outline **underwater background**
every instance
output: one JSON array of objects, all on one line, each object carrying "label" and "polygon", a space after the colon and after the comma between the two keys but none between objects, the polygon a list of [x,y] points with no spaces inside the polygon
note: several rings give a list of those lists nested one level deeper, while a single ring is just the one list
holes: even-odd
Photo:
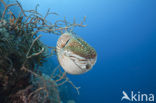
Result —
[{"label": "underwater background", "polygon": [[[139,91],[142,93],[151,93],[156,94],[156,30],[156,0],[18,0],[26,11],[35,7],[37,3],[39,6],[38,11],[43,14],[45,14],[49,7],[53,11],[58,13],[58,16],[52,16],[48,17],[48,20],[53,22],[53,20],[62,18],[66,17],[68,21],[73,21],[74,16],[77,22],[79,22],[86,16],[86,23],[87,27],[83,28],[75,28],[74,32],[94,47],[97,53],[97,61],[95,65],[92,70],[84,74],[78,75],[68,75],[75,85],[80,86],[80,95],[73,93],[72,95],[68,94],[66,95],[72,96],[79,103],[121,103],[122,91],[130,92],[133,91]],[[44,43],[50,46],[56,46],[56,43],[59,36],[50,34],[46,34],[40,39]],[[57,57],[53,56],[45,63],[43,72],[47,73],[50,71],[48,67],[51,66],[56,67],[58,64]],[[71,92],[76,92],[72,87],[73,91]]]}]

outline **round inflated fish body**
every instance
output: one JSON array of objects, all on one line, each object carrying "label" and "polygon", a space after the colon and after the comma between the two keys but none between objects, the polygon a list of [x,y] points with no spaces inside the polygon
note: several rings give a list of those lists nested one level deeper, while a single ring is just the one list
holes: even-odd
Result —
[{"label": "round inflated fish body", "polygon": [[84,73],[88,71],[92,68],[96,61],[97,57],[96,51],[88,44],[85,41],[78,37],[74,34],[67,32],[63,34],[62,34],[58,40],[57,42],[57,46],[56,48],[57,52],[58,60],[60,64],[65,71],[70,74],[80,74]]}]

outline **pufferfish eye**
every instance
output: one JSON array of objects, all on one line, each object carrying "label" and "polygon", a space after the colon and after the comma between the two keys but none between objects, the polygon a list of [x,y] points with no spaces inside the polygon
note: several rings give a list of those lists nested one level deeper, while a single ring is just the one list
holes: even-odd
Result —
[{"label": "pufferfish eye", "polygon": [[63,34],[62,34],[59,39],[58,39],[56,48],[58,60],[60,64],[65,71],[70,74],[81,74],[86,72],[90,70],[92,70],[91,69],[95,63],[97,58],[97,55],[95,49],[92,47],[82,39],[78,37],[74,34],[67,32]]}]

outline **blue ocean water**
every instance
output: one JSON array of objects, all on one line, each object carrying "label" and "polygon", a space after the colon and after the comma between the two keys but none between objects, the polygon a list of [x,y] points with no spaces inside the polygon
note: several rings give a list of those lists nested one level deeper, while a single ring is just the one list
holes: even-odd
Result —
[{"label": "blue ocean water", "polygon": [[[96,49],[98,56],[97,61],[95,65],[92,70],[84,74],[80,75],[69,75],[70,79],[77,85],[81,87],[80,91],[80,95],[76,96],[77,100],[81,103],[119,103],[125,101],[121,101],[122,91],[126,91],[128,94],[132,91],[144,93],[152,93],[156,95],[156,31],[156,0],[20,0],[25,10],[34,8],[36,4],[40,4],[39,12],[45,14],[49,7],[53,11],[58,13],[60,16],[53,16],[48,18],[48,20],[52,21],[56,19],[63,19],[64,16],[67,17],[67,20],[72,21],[74,16],[78,23],[83,19],[83,15],[87,17],[87,21],[84,23],[88,26],[84,28],[75,28],[75,32],[86,41]],[[46,34],[42,39],[46,44],[51,46],[55,46],[58,36],[54,35]]]}]

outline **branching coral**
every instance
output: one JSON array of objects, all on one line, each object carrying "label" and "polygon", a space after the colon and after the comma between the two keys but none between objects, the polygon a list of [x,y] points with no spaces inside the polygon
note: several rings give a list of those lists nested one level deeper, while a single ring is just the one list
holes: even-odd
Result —
[{"label": "branching coral", "polygon": [[[74,85],[66,75],[66,73],[61,71],[59,66],[54,69],[50,76],[43,74],[37,67],[42,65],[46,60],[46,58],[50,56],[55,54],[55,47],[49,47],[42,43],[39,39],[41,37],[40,32],[50,33],[60,35],[66,31],[72,31],[75,26],[85,27],[87,25],[83,25],[85,19],[79,24],[76,23],[74,18],[73,23],[69,23],[66,19],[62,20],[55,21],[55,23],[48,22],[46,19],[50,14],[56,15],[58,14],[54,12],[50,12],[49,8],[45,16],[42,16],[37,10],[38,4],[34,10],[24,10],[18,1],[12,4],[5,4],[4,0],[0,0],[0,4],[4,6],[3,12],[0,15],[0,72],[0,95],[3,96],[0,100],[0,102],[5,103],[11,103],[9,102],[16,103],[60,103],[61,99],[60,100],[59,94],[58,87],[62,85],[67,82],[71,84],[77,91],[79,94],[79,88]],[[7,10],[11,7],[18,7],[20,11],[18,14],[10,10]],[[48,49],[52,49],[50,54]]]}]

